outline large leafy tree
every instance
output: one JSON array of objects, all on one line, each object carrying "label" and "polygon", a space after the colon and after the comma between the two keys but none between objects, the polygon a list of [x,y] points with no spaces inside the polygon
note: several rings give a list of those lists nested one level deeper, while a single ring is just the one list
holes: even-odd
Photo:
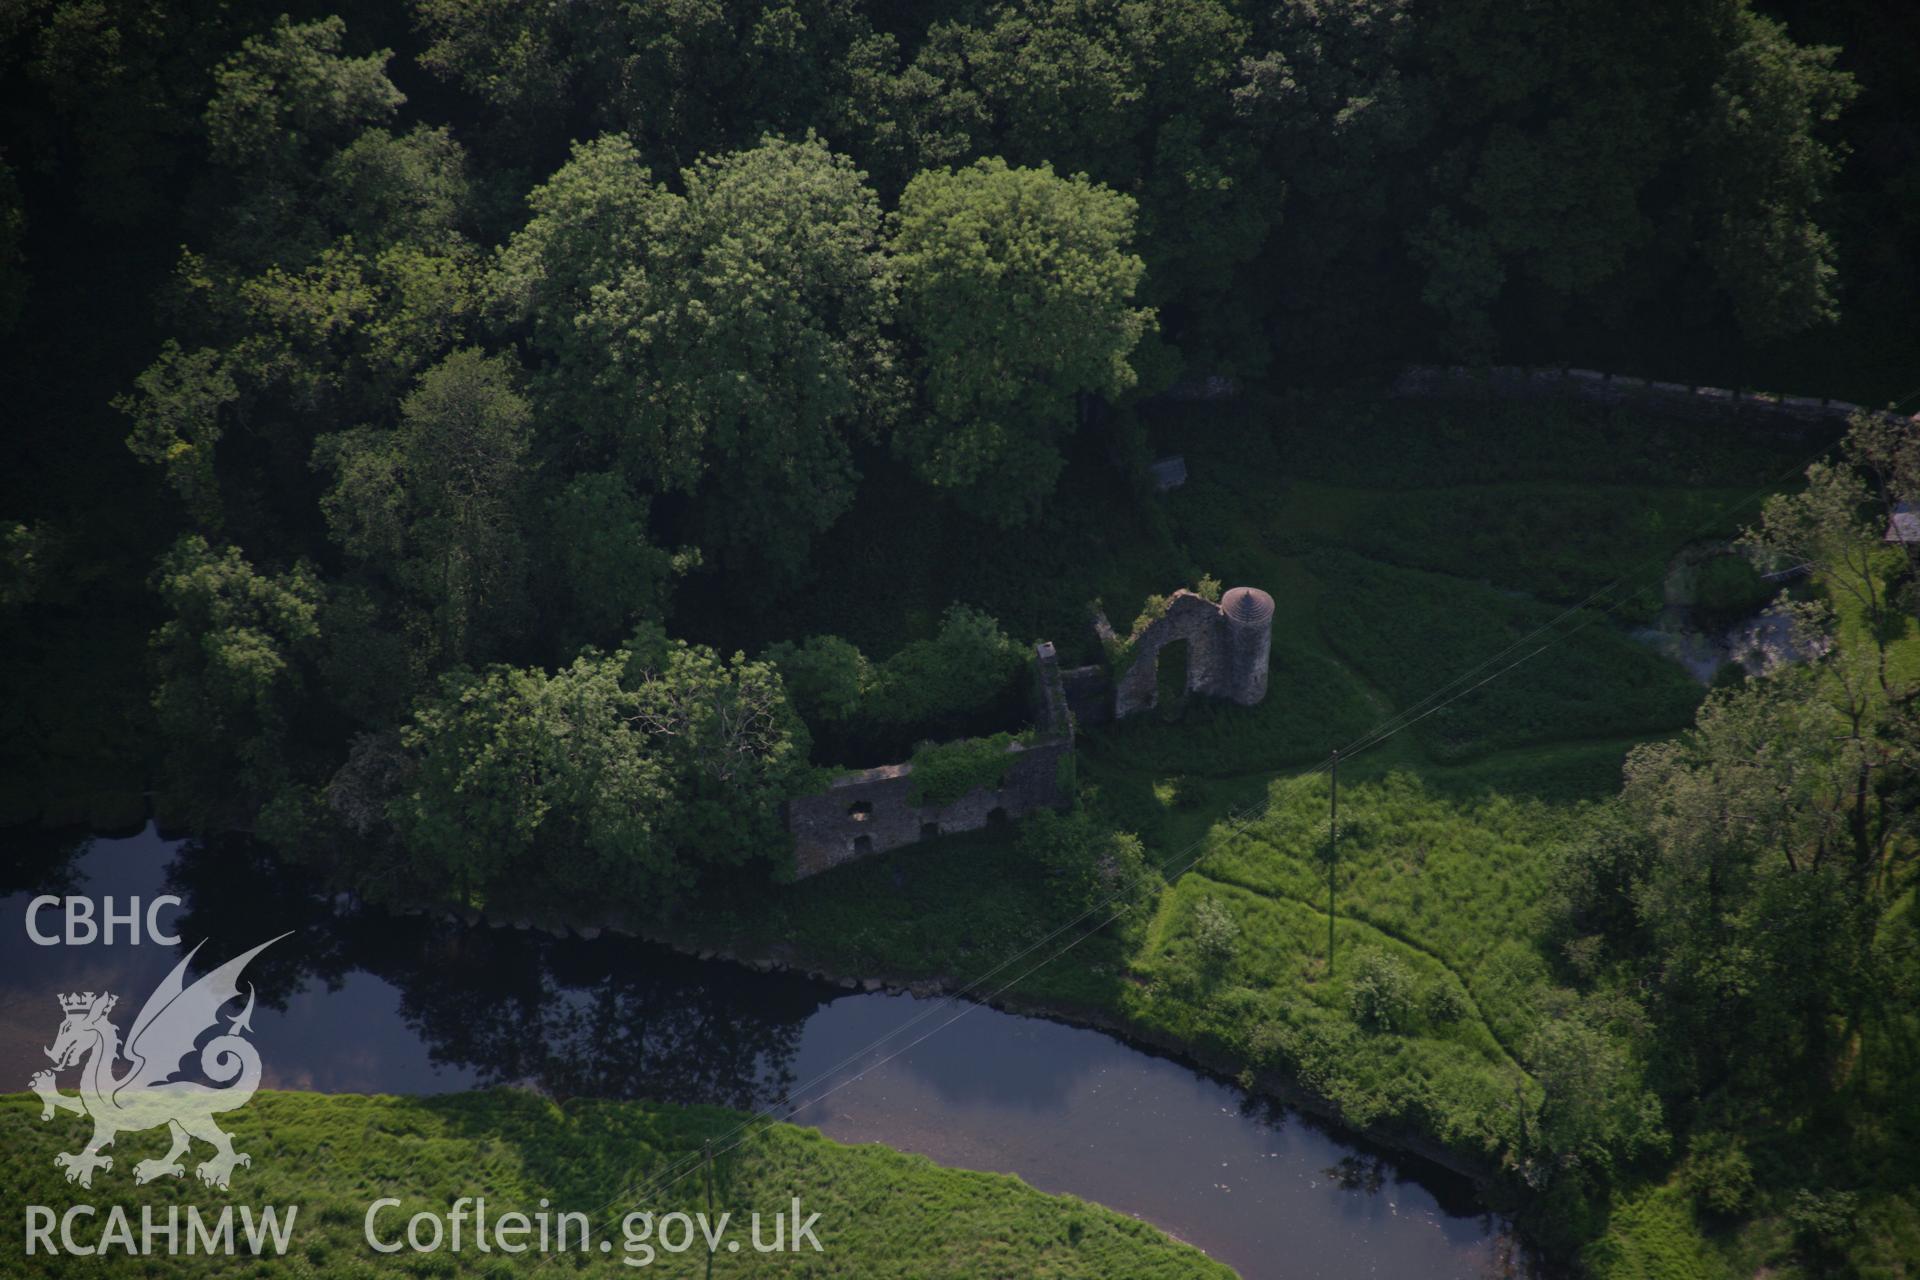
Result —
[{"label": "large leafy tree", "polygon": [[893,286],[880,241],[880,206],[856,169],[813,137],[796,143],[769,138],[753,149],[701,161],[683,173],[684,195],[654,185],[628,141],[611,136],[576,148],[573,160],[530,197],[534,216],[503,253],[496,277],[497,294],[527,322],[533,349],[545,362],[535,380],[551,453],[569,466],[612,464],[641,492],[691,494],[699,543],[735,567],[798,567],[815,535],[845,512],[853,497],[852,445],[879,432],[896,403],[894,355],[883,331],[893,306]]},{"label": "large leafy tree", "polygon": [[0,78],[23,91],[3,127],[14,163],[60,177],[85,220],[137,238],[148,228],[165,227],[162,236],[174,233],[181,176],[202,157],[202,117],[221,59],[266,17],[256,9],[215,0],[181,0],[163,5],[146,0],[19,0],[0,9]]},{"label": "large leafy tree", "polygon": [[591,651],[557,672],[496,666],[478,674],[462,670],[443,677],[437,694],[422,700],[399,739],[406,758],[394,774],[390,816],[417,875],[447,886],[469,904],[536,902],[592,894],[595,900],[649,914],[669,908],[688,891],[706,866],[782,857],[778,805],[805,764],[807,738],[788,708],[777,674],[769,666],[666,640],[656,629],[644,628],[631,646],[608,656]]},{"label": "large leafy tree", "polygon": [[317,230],[306,208],[315,192],[315,177],[328,156],[354,139],[364,127],[386,122],[406,99],[386,74],[389,50],[357,58],[344,52],[345,22],[336,16],[297,25],[284,15],[271,31],[248,39],[214,71],[214,91],[204,112],[210,156],[232,175],[221,256],[250,267],[297,259],[303,249],[317,247]]},{"label": "large leafy tree", "polygon": [[309,748],[298,723],[314,690],[313,671],[318,649],[321,584],[305,563],[279,573],[259,571],[235,546],[216,547],[198,535],[186,535],[162,557],[154,581],[168,615],[152,640],[158,678],[154,702],[161,728],[174,747],[168,754],[169,800],[200,820],[232,821],[277,795],[297,774],[297,757]]},{"label": "large leafy tree", "polygon": [[877,33],[856,0],[677,0],[639,5],[626,0],[522,3],[518,0],[412,0],[416,23],[427,41],[421,62],[435,74],[464,88],[486,105],[492,134],[514,158],[537,163],[566,138],[615,131],[633,140],[647,164],[679,168],[701,156],[747,146],[766,132],[795,134],[815,126],[835,137],[871,131],[866,124],[884,95],[875,92],[898,57],[892,39]]},{"label": "large leafy tree", "polygon": [[[1895,876],[1892,859],[1911,856],[1911,814],[1887,802],[1893,761],[1907,755],[1884,712],[1848,672],[1833,669],[1848,660],[1841,655],[1813,671],[1784,673],[1707,703],[1696,729],[1678,741],[1640,748],[1629,760],[1623,806],[1637,838],[1629,891],[1662,1043],[1665,1084],[1680,1091],[1740,1079],[1776,1087],[1831,1068],[1846,1026],[1867,1012],[1880,985],[1874,942]],[[1836,707],[1832,680],[1854,688]]]},{"label": "large leafy tree", "polygon": [[1900,962],[1883,940],[1895,926],[1894,904],[1908,891],[1920,845],[1912,782],[1917,742],[1913,676],[1897,658],[1917,640],[1912,618],[1889,607],[1887,584],[1907,569],[1902,555],[1881,543],[1885,515],[1862,471],[1885,464],[1889,504],[1912,494],[1896,461],[1911,444],[1912,427],[1869,418],[1856,424],[1846,459],[1812,467],[1804,491],[1771,499],[1747,544],[1808,566],[1823,598],[1795,606],[1797,647],[1808,660],[1709,698],[1694,729],[1677,740],[1639,747],[1627,760],[1625,789],[1611,818],[1570,851],[1562,866],[1563,922],[1602,958],[1627,964],[1653,1002],[1663,1086],[1681,1095],[1737,1083],[1771,1096],[1838,1070],[1853,1035],[1880,1016],[1899,983]]},{"label": "large leafy tree", "polygon": [[336,479],[321,503],[334,536],[351,554],[375,565],[419,601],[428,619],[429,649],[436,667],[494,653],[525,624],[527,539],[523,531],[529,490],[530,406],[514,387],[513,370],[506,359],[469,348],[457,351],[425,373],[403,403],[396,429],[362,428],[321,439],[316,458]]},{"label": "large leafy tree", "polygon": [[331,137],[350,136],[362,123],[388,115],[405,100],[385,73],[390,51],[356,58],[341,55],[346,23],[336,16],[297,25],[284,14],[271,32],[251,38],[215,72],[215,91],[206,112],[209,141],[215,157],[227,163],[296,163],[300,152]]},{"label": "large leafy tree", "polygon": [[1145,265],[1129,248],[1134,228],[1135,201],[1083,177],[1061,178],[1048,167],[1014,169],[1001,160],[984,160],[963,169],[929,171],[912,180],[902,197],[893,248],[901,283],[903,321],[919,347],[916,370],[929,410],[902,421],[894,442],[921,477],[988,519],[1010,525],[1032,519],[1064,465],[1058,443],[1077,426],[1083,395],[1120,396],[1138,380],[1129,357],[1152,323],[1152,311],[1132,305]]},{"label": "large leafy tree", "polygon": [[1263,335],[1241,310],[1242,268],[1256,253],[1279,211],[1283,188],[1278,169],[1260,161],[1257,122],[1236,108],[1234,93],[1248,49],[1249,27],[1234,7],[1215,0],[1176,0],[1148,5],[1121,0],[1002,0],[974,24],[936,23],[911,65],[895,82],[901,97],[892,114],[918,142],[919,169],[962,163],[985,153],[1028,167],[1050,164],[1061,173],[1081,173],[1138,199],[1139,249],[1149,268],[1140,290],[1190,358],[1217,369],[1221,360],[1248,372],[1265,362]]},{"label": "large leafy tree", "polygon": [[[1269,270],[1285,290],[1282,346],[1320,353],[1330,333],[1336,342],[1374,352],[1386,341],[1420,341],[1436,321],[1444,343],[1462,354],[1488,356],[1503,342],[1527,348],[1578,333],[1585,343],[1656,306],[1697,326],[1732,316],[1749,337],[1774,338],[1832,318],[1833,248],[1817,219],[1837,158],[1826,128],[1852,92],[1851,79],[1833,69],[1834,50],[1796,46],[1778,23],[1753,13],[1746,0],[1691,0],[1639,15],[1593,0],[1519,6],[1483,0],[1420,8],[1398,0],[1336,0],[1329,4],[1268,6],[1255,15],[1255,48],[1235,100],[1264,130],[1289,183],[1288,223],[1272,241]],[[1410,325],[1392,310],[1409,294],[1425,303],[1423,323]]]},{"label": "large leafy tree", "polygon": [[287,512],[312,512],[317,495],[308,463],[317,437],[363,424],[390,421],[399,401],[426,368],[465,337],[476,316],[481,257],[461,231],[470,194],[466,154],[444,129],[418,128],[396,135],[383,126],[403,99],[384,73],[387,54],[349,55],[339,19],[281,24],[247,42],[221,64],[206,115],[209,146],[226,200],[220,217],[198,233],[199,246],[182,254],[168,300],[181,323],[120,405],[134,421],[129,443],[137,455],[162,467],[197,524],[285,556],[312,551],[313,526]]},{"label": "large leafy tree", "polygon": [[585,656],[556,673],[497,666],[478,674],[462,670],[444,676],[436,696],[424,699],[400,737],[412,765],[391,812],[414,875],[442,884],[467,905],[534,900],[533,884],[562,892],[592,892],[603,902],[631,894],[671,866],[671,852],[655,839],[656,828],[671,802],[672,782],[645,747],[644,736],[631,722],[635,697],[621,685],[622,657]]},{"label": "large leafy tree", "polygon": [[547,499],[544,552],[554,571],[546,576],[547,598],[556,604],[549,617],[559,625],[561,649],[612,643],[640,622],[664,618],[675,577],[699,563],[698,549],[685,548],[673,553],[654,544],[650,531],[650,499],[635,494],[622,475],[603,471],[577,474]]},{"label": "large leafy tree", "polygon": [[664,840],[692,866],[701,863],[724,866],[758,862],[786,870],[791,844],[780,823],[780,806],[806,772],[809,741],[805,728],[789,705],[779,672],[767,661],[751,661],[739,652],[726,659],[706,647],[668,640],[655,628],[642,628],[627,647],[627,680],[635,692],[635,722],[647,735],[649,748],[675,781],[675,805],[664,827]]}]

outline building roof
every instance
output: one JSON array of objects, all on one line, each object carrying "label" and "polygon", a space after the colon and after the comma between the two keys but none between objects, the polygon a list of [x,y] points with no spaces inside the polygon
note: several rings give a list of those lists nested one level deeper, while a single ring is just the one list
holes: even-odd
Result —
[{"label": "building roof", "polygon": [[1232,620],[1248,623],[1260,623],[1269,620],[1274,612],[1274,602],[1269,594],[1256,588],[1246,587],[1236,587],[1226,592],[1222,598],[1220,606]]}]

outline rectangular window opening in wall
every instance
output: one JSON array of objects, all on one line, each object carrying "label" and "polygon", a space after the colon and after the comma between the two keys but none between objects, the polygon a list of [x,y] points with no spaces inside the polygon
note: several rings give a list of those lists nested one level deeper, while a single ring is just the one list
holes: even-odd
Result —
[{"label": "rectangular window opening in wall", "polygon": [[851,843],[851,851],[855,856],[871,854],[873,850],[872,838],[866,835],[861,835],[854,838]]},{"label": "rectangular window opening in wall", "polygon": [[856,801],[848,807],[847,816],[854,821],[867,821],[872,815],[872,804],[868,801]]},{"label": "rectangular window opening in wall", "polygon": [[935,838],[941,834],[940,824],[936,822],[922,823],[920,830],[920,839],[925,840]]}]

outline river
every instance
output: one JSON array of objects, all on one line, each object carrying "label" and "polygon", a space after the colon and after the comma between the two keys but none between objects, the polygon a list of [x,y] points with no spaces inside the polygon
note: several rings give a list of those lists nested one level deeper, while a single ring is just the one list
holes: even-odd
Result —
[{"label": "river", "polygon": [[[188,945],[207,938],[196,968],[293,929],[247,969],[261,1002],[252,1023],[270,1088],[425,1094],[500,1084],[524,1084],[554,1095],[635,1098],[753,1108],[788,1099],[801,1105],[793,1119],[845,1142],[880,1142],[951,1166],[1011,1173],[1046,1191],[1071,1193],[1149,1221],[1256,1280],[1367,1276],[1427,1280],[1522,1273],[1504,1222],[1478,1208],[1457,1176],[1377,1150],[1301,1114],[1098,1032],[985,1008],[840,989],[797,976],[693,959],[613,935],[590,940],[381,914],[329,896],[243,839],[168,841],[149,829],[129,838],[92,838],[71,852],[51,844],[8,848],[0,872],[0,1088],[25,1088],[59,1022],[58,992],[111,990],[121,995],[122,1028],[182,950],[152,943],[37,946],[26,933],[26,906],[38,894],[185,899],[158,919]],[[836,1073],[848,1056],[919,1017],[913,1029]],[[958,1021],[882,1064],[877,1060],[965,1009]],[[60,930],[58,909],[39,914],[41,932]]]}]

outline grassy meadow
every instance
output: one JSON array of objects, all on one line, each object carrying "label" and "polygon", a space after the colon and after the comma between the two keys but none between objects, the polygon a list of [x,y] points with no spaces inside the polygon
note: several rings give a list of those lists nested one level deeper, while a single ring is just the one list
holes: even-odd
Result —
[{"label": "grassy meadow", "polygon": [[[705,1249],[657,1253],[649,1266],[627,1267],[622,1217],[635,1207],[618,1194],[731,1133],[744,1117],[724,1109],[577,1101],[562,1106],[527,1093],[505,1090],[422,1099],[267,1092],[228,1119],[237,1144],[254,1162],[236,1171],[231,1194],[206,1189],[192,1176],[133,1189],[132,1163],[164,1152],[164,1130],[124,1135],[114,1148],[115,1166],[85,1192],[65,1184],[51,1157],[73,1145],[76,1123],[40,1123],[37,1098],[0,1095],[0,1144],[9,1154],[0,1178],[0,1200],[16,1224],[25,1205],[95,1204],[100,1214],[75,1232],[89,1242],[115,1204],[125,1204],[137,1234],[144,1205],[164,1220],[168,1205],[195,1205],[206,1218],[228,1205],[299,1205],[287,1254],[280,1258],[198,1256],[155,1263],[118,1251],[84,1262],[89,1274],[302,1277],[575,1275],[585,1272],[693,1277],[707,1274]],[[732,1237],[750,1243],[748,1213],[770,1216],[800,1196],[823,1251],[716,1253],[711,1274],[811,1277],[1140,1277],[1144,1280],[1224,1280],[1231,1272],[1140,1221],[1073,1198],[1041,1194],[1009,1176],[941,1169],[922,1157],[832,1142],[810,1128],[769,1126],[715,1160],[714,1209],[734,1214]],[[612,1240],[612,1253],[505,1256],[468,1247],[458,1252],[376,1254],[365,1242],[362,1223],[373,1200],[390,1196],[403,1201],[376,1220],[383,1244],[401,1238],[413,1213],[445,1215],[458,1196],[485,1197],[490,1215],[570,1210],[588,1213],[593,1241]],[[648,1207],[656,1213],[705,1210],[705,1184],[696,1173]],[[19,1259],[21,1278],[74,1275],[75,1259],[40,1255]]]}]

